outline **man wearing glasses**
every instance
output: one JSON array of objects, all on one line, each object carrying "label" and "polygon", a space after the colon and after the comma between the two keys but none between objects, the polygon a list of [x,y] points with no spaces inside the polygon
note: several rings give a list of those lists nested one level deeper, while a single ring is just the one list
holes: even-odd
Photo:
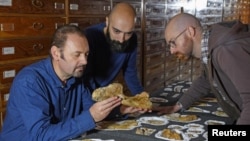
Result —
[{"label": "man wearing glasses", "polygon": [[202,31],[201,25],[198,19],[192,15],[186,13],[182,13],[173,17],[166,26],[165,33],[165,38],[171,54],[175,55],[180,59],[189,59],[191,56],[202,60],[203,67],[203,71],[200,77],[195,81],[189,89],[178,101],[175,105],[169,106],[155,107],[154,110],[158,111],[158,114],[178,112],[188,108],[196,101],[210,93],[210,89],[213,92],[222,108],[230,118],[234,119],[236,124],[250,124],[250,74],[249,76],[250,68],[250,33],[247,25],[245,25],[238,21],[220,23],[214,24],[209,32],[209,38],[207,46],[202,44],[203,35],[208,35]]}]

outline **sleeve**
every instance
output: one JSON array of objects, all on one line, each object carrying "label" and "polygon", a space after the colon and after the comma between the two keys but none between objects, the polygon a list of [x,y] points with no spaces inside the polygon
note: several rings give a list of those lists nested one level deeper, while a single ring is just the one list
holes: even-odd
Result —
[{"label": "sleeve", "polygon": [[137,42],[137,38],[135,33],[134,36],[131,41],[133,46],[133,50],[128,59],[126,64],[123,69],[124,71],[124,76],[126,83],[132,94],[133,95],[135,95],[140,93],[145,89],[142,86],[140,81],[138,77],[137,64],[137,47],[138,49]]},{"label": "sleeve", "polygon": [[[182,104],[183,109],[187,109],[188,108],[195,102],[199,100],[203,97],[209,94],[210,94],[211,90],[210,84],[208,78],[207,80],[207,75],[205,70],[205,66],[203,66],[203,69],[201,75],[195,80],[194,81],[186,93],[184,93],[180,99],[177,101]],[[205,65],[204,63],[203,65]]]},{"label": "sleeve", "polygon": [[[221,48],[217,55],[216,53],[218,64],[222,70],[233,84],[239,93],[243,104],[242,105],[242,109],[240,117],[237,122],[237,124],[249,124],[250,120],[250,90],[250,77],[249,73],[250,71],[250,67],[249,63],[250,57],[249,52],[250,54],[250,49],[249,47],[250,41],[249,37],[244,40],[240,40],[236,41],[232,44],[228,44],[226,48]],[[239,95],[235,95],[233,96],[237,96]]]},{"label": "sleeve", "polygon": [[[49,99],[45,96],[44,91],[38,83],[29,82],[25,81],[20,81],[14,85],[13,89],[10,93],[15,93],[15,98],[17,106],[18,104],[18,108],[20,115],[20,121],[23,121],[25,128],[30,135],[29,140],[37,140],[35,141],[44,140],[66,140],[77,137],[85,132],[94,128],[95,124],[89,111],[90,110],[85,110],[80,113],[74,117],[65,120],[59,119],[52,119],[57,117],[53,116],[52,113],[57,112],[64,112],[62,111],[57,111],[56,106],[54,110]],[[91,103],[92,102],[88,102],[85,106],[90,107]],[[82,101],[85,102],[86,100]],[[47,84],[42,84],[45,85]]]}]

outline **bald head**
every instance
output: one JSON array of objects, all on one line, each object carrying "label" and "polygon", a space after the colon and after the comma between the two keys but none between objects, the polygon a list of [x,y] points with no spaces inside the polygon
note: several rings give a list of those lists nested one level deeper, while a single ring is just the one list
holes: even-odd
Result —
[{"label": "bald head", "polygon": [[122,17],[127,18],[129,17],[134,18],[136,17],[136,13],[134,8],[130,4],[125,2],[121,2],[121,3],[116,4],[110,13],[109,17],[114,17],[114,16],[116,17],[118,15]]},{"label": "bald head", "polygon": [[199,20],[194,16],[190,14],[185,13],[181,13],[173,17],[168,23],[165,30],[165,38],[171,52],[171,54],[174,54],[178,56],[184,56],[185,58],[189,58],[192,56],[197,57],[195,58],[200,58],[201,52],[202,29],[202,27]]},{"label": "bald head", "polygon": [[134,28],[136,20],[136,13],[134,9],[130,4],[123,2],[115,5],[108,17],[107,21],[108,23],[106,24],[113,23],[121,29],[121,30],[125,30],[125,32],[129,32],[127,31],[130,30]]},{"label": "bald head", "polygon": [[171,18],[171,19],[168,23],[166,27],[165,34],[167,37],[171,37],[170,34],[174,33],[173,34],[182,32],[185,28],[192,26],[193,27],[201,27],[201,25],[198,19],[194,16],[190,14],[186,13],[181,13],[177,15]]},{"label": "bald head", "polygon": [[104,29],[105,34],[108,36],[110,36],[109,38],[114,41],[116,41],[122,43],[125,41],[129,40],[132,36],[135,29],[136,17],[136,13],[133,7],[133,6],[128,3],[124,2],[122,2],[117,4],[116,4],[109,15],[106,18],[106,26]]}]

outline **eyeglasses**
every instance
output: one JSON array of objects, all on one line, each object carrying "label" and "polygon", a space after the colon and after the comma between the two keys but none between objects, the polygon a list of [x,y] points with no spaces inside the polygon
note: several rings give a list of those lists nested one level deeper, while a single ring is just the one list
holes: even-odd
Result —
[{"label": "eyeglasses", "polygon": [[167,47],[168,49],[173,48],[177,47],[176,46],[176,43],[175,42],[179,36],[180,37],[187,29],[187,28],[184,30],[179,34],[172,40],[171,40],[167,43]]}]

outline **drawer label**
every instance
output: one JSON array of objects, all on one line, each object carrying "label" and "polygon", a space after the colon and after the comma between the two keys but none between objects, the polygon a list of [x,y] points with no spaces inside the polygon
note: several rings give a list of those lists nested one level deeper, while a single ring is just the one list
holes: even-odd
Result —
[{"label": "drawer label", "polygon": [[4,95],[4,101],[8,101],[9,97],[9,93],[5,94]]},{"label": "drawer label", "polygon": [[2,49],[2,54],[5,55],[11,54],[15,54],[15,47],[5,47],[3,48]]},{"label": "drawer label", "polygon": [[70,4],[70,10],[78,10],[79,9],[79,5],[77,4]]},{"label": "drawer label", "polygon": [[15,77],[16,72],[14,71],[16,70],[10,70],[8,71],[4,71],[3,74],[3,78],[10,78]]},{"label": "drawer label", "polygon": [[12,6],[12,0],[0,0],[0,6]]}]

